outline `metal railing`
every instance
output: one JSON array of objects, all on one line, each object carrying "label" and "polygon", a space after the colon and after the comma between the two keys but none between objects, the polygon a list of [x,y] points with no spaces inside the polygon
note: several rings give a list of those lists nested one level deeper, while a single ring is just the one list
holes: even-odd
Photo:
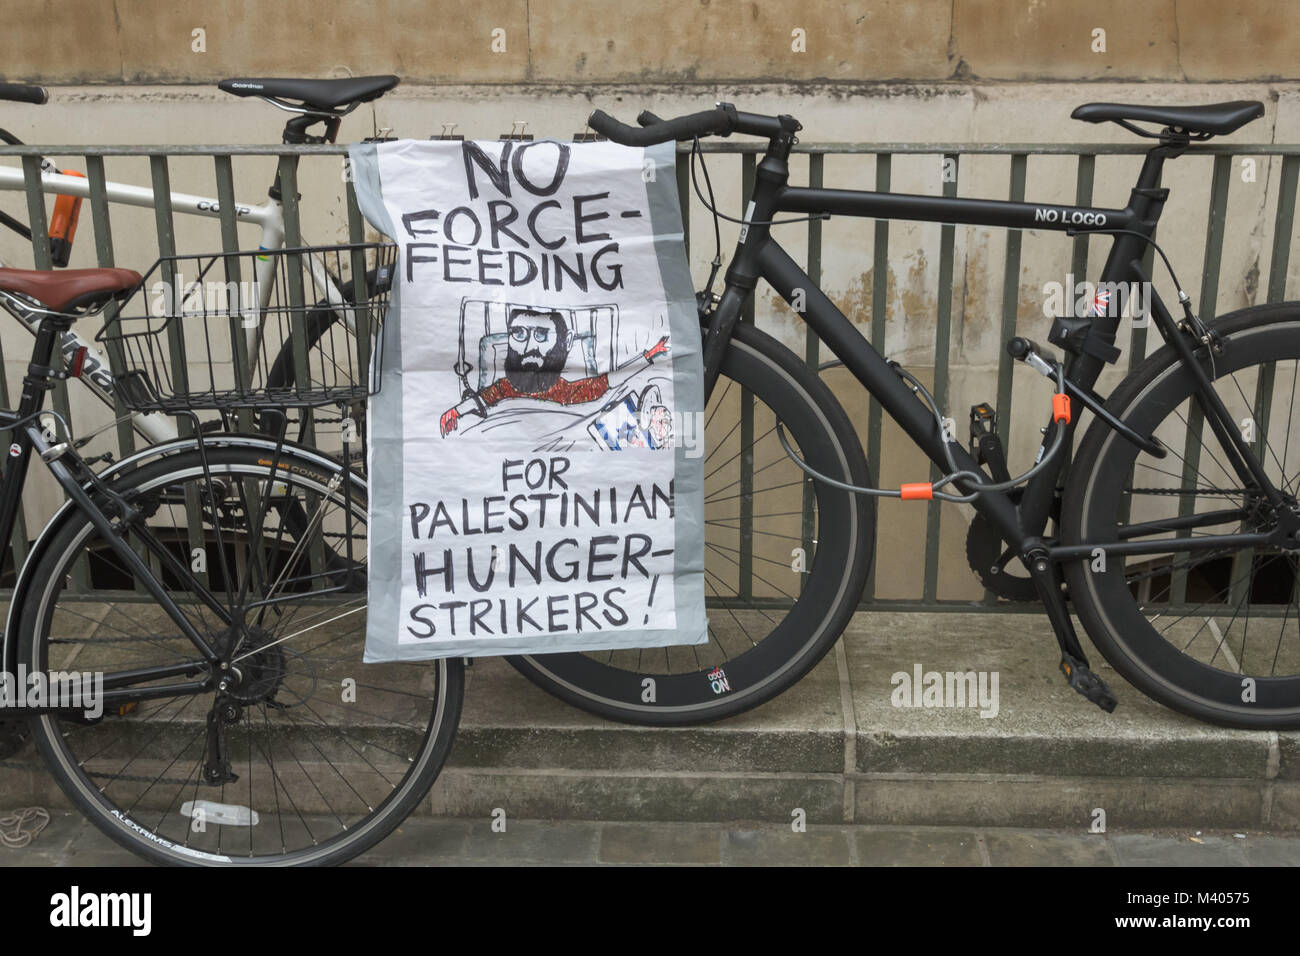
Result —
[{"label": "metal railing", "polygon": [[[11,156],[22,161],[35,267],[51,268],[45,200],[41,182],[40,156],[82,159],[89,186],[89,222],[97,265],[124,265],[143,270],[150,262],[117,262],[110,205],[106,195],[106,157],[147,157],[153,196],[157,256],[216,250],[176,250],[175,215],[171,203],[171,160],[181,157],[207,157],[212,163],[222,252],[241,251],[232,160],[237,157],[277,157],[282,190],[286,247],[301,244],[302,199],[298,195],[299,159],[312,156],[344,157],[345,146],[168,147],[0,146],[0,162]],[[944,177],[942,195],[956,196],[964,157],[999,154],[1011,159],[1005,198],[1023,202],[1030,159],[1041,155],[1075,158],[1075,204],[1092,205],[1098,156],[1142,154],[1148,147],[1141,144],[1010,144],[808,143],[796,145],[795,154],[807,154],[808,185],[823,186],[826,156],[858,155],[874,159],[874,182],[866,187],[889,192],[895,157],[915,155],[940,156],[956,174]],[[1281,157],[1266,295],[1266,302],[1283,301],[1290,254],[1300,162],[1300,145],[1249,144],[1193,147],[1187,154],[1213,157],[1198,303],[1203,318],[1214,316],[1224,247],[1232,166],[1238,157]],[[879,596],[874,567],[862,599],[864,607],[937,610],[1008,609],[986,592],[982,600],[940,598],[941,502],[926,504],[919,594],[901,599]],[[944,224],[940,229],[933,363],[933,393],[940,407],[947,409],[950,397],[953,320],[952,302],[956,225]],[[997,320],[1000,342],[1015,335],[1023,235],[1009,229],[1001,267],[1002,301]],[[1012,411],[1012,360],[1000,349],[995,385],[999,433],[1006,444],[1017,426]],[[705,154],[738,154],[741,168],[741,196],[749,196],[762,143],[704,143]],[[873,282],[867,338],[884,353],[889,282]],[[687,148],[682,146],[678,154],[677,179],[688,244],[692,213],[708,216],[693,200]],[[868,405],[864,449],[878,474],[882,465],[883,429],[882,408],[874,401]],[[807,272],[815,283],[823,283],[823,222],[812,219],[807,226]],[[876,278],[889,276],[891,222],[875,221],[871,264]],[[351,183],[346,181],[346,241],[364,242],[366,228]],[[1086,278],[1089,266],[1088,236],[1074,237],[1070,274]],[[1126,351],[1129,369],[1146,356],[1147,328],[1134,324]],[[29,544],[27,524],[20,520],[10,549],[15,568],[24,560]],[[116,428],[117,455],[131,454],[138,446],[130,423],[124,420]],[[0,398],[13,403],[3,361],[13,336],[0,335]],[[804,345],[804,359],[814,367],[827,358],[809,329]],[[54,391],[54,410],[69,416],[69,389],[61,382]],[[752,299],[743,320],[756,321]],[[118,405],[117,416],[125,420],[125,410]]]}]

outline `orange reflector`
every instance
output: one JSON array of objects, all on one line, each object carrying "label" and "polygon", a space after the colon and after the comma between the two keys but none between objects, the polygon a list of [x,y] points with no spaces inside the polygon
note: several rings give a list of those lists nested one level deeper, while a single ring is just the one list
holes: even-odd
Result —
[{"label": "orange reflector", "polygon": [[1053,420],[1058,422],[1063,421],[1068,424],[1071,420],[1071,416],[1070,399],[1068,394],[1060,393],[1053,396]]},{"label": "orange reflector", "polygon": [[929,500],[933,498],[933,484],[926,482],[920,483],[907,483],[900,486],[901,499],[905,500]]}]

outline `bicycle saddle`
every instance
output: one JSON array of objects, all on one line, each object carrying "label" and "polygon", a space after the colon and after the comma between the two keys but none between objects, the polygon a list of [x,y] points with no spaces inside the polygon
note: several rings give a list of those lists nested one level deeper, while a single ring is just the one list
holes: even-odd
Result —
[{"label": "bicycle saddle", "polygon": [[114,298],[123,298],[141,284],[141,276],[133,270],[114,268],[80,269],[56,272],[52,271],[0,268],[0,292],[17,293],[34,299],[51,311],[70,315],[82,311],[94,311]]},{"label": "bicycle saddle", "polygon": [[1156,106],[1103,103],[1090,103],[1079,106],[1071,114],[1071,118],[1092,122],[1112,121],[1123,122],[1127,121],[1152,122],[1180,129],[1190,134],[1222,135],[1231,133],[1252,120],[1264,115],[1264,105],[1258,101],[1233,101],[1201,106]]},{"label": "bicycle saddle", "polygon": [[240,97],[261,96],[301,102],[309,106],[332,110],[346,104],[366,102],[376,99],[399,83],[400,77],[392,75],[349,78],[325,79],[273,78],[233,78],[222,80],[218,85],[221,90]]}]

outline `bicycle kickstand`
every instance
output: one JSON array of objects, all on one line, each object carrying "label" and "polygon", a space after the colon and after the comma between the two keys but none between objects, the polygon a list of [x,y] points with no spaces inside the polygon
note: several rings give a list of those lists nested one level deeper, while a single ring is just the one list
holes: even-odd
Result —
[{"label": "bicycle kickstand", "polygon": [[1090,669],[1086,655],[1079,642],[1062,595],[1059,569],[1049,558],[1041,540],[1029,539],[1022,552],[1022,557],[1046,610],[1061,650],[1060,670],[1074,690],[1108,713],[1114,712],[1118,700],[1104,679]]}]

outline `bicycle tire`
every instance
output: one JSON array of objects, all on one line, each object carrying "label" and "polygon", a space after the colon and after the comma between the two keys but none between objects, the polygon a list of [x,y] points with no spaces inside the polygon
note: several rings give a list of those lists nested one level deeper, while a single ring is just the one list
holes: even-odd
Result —
[{"label": "bicycle tire", "polygon": [[[1121,556],[1065,563],[1070,597],[1092,642],[1123,677],[1147,696],[1181,713],[1224,726],[1279,729],[1300,727],[1300,639],[1291,610],[1296,578],[1296,551],[1241,548],[1235,553],[1221,549],[1126,560]],[[1178,433],[1195,420],[1190,401],[1195,378],[1168,344],[1141,363],[1110,396],[1106,407],[1141,435],[1164,433],[1171,455],[1159,465],[1100,421],[1094,421],[1081,445],[1064,492],[1062,532],[1064,544],[1095,544],[1104,550],[1128,523],[1125,506],[1158,532],[1173,516],[1175,497],[1179,515],[1242,513],[1228,522],[1252,529],[1266,521],[1246,491],[1217,476],[1235,477],[1219,458],[1222,446],[1207,427],[1197,429],[1202,445],[1179,443]],[[1273,422],[1256,445],[1271,480],[1286,479],[1299,442],[1290,441],[1300,354],[1300,303],[1242,309],[1211,324],[1224,339],[1223,352],[1214,356],[1215,387],[1236,420],[1245,420],[1237,409],[1249,409],[1252,422]],[[1271,366],[1279,389],[1266,404],[1259,369]],[[1274,649],[1269,637],[1281,591],[1288,591]],[[1274,427],[1285,412],[1286,440]],[[1219,525],[1206,525],[1206,533],[1232,533]],[[1279,660],[1290,674],[1276,674]],[[1253,370],[1256,392],[1249,398]],[[1257,623],[1251,636],[1252,609]],[[1294,486],[1288,493],[1295,506]]]},{"label": "bicycle tire", "polygon": [[[635,667],[627,657],[615,665],[613,655],[575,653],[508,657],[509,662],[533,683],[555,696],[596,715],[624,722],[661,726],[706,723],[743,713],[782,693],[814,667],[834,644],[860,603],[874,544],[875,500],[816,482],[816,548],[797,599],[771,631],[735,657],[724,656],[720,640],[711,639],[698,666],[673,673],[647,668],[644,654],[638,654]],[[749,391],[782,421],[794,446],[822,473],[856,485],[872,485],[870,471],[851,421],[818,374],[779,342],[749,324],[739,324],[726,351],[711,407],[726,399],[729,382]],[[771,450],[753,466],[755,473],[779,464],[802,485],[812,483],[785,456],[775,436],[769,433]],[[736,561],[715,543],[706,547],[706,573],[712,583]],[[722,502],[712,503],[706,479],[705,521],[714,527],[734,517],[717,518]],[[717,620],[737,617],[734,611],[710,610],[711,633]],[[720,666],[729,690],[718,691],[711,676]],[[645,702],[646,680],[654,680],[654,703]],[[672,664],[673,648],[662,652],[666,664]],[[716,451],[706,436],[706,455]],[[706,419],[712,424],[715,412],[706,411]],[[690,661],[685,648],[677,656]]]},{"label": "bicycle tire", "polygon": [[[271,611],[256,620],[264,637],[246,629],[243,696],[237,699],[248,722],[230,731],[231,769],[243,770],[241,745],[247,744],[247,772],[215,790],[199,783],[206,742],[195,759],[185,734],[198,725],[211,690],[185,700],[142,701],[126,714],[107,714],[95,722],[48,716],[32,719],[33,736],[54,777],[76,807],[113,841],[155,863],[188,865],[328,865],[340,863],[372,847],[394,829],[427,794],[450,752],[463,698],[463,661],[433,661],[429,667],[361,665],[360,640],[365,628],[354,615],[357,599],[364,608],[364,579],[359,575],[345,590],[362,596],[295,619],[310,598],[310,584],[280,624],[297,620],[301,630],[279,639]],[[79,565],[100,585],[123,572],[83,513],[74,511],[36,554],[36,583],[21,616],[18,659],[30,669],[48,670],[53,646],[75,645],[78,670],[119,670],[141,652],[172,662],[178,645],[197,658],[192,646],[156,623],[170,621],[160,609],[127,600],[129,582],[117,579],[116,600],[90,630],[74,617],[85,605],[63,591]],[[262,554],[268,581],[280,561],[281,568],[268,592],[304,588],[290,542],[257,521],[239,521],[236,502],[247,498],[249,487],[323,502],[312,512],[322,532],[339,527],[337,513],[365,520],[364,486],[355,477],[347,491],[336,471],[286,448],[276,470],[267,451],[231,445],[206,450],[215,488],[201,503],[207,551],[221,539],[235,556],[239,531],[244,529],[246,567]],[[181,508],[186,488],[203,483],[203,463],[197,451],[153,461],[113,481],[112,489],[152,513],[150,529],[159,540],[170,540],[157,522],[161,510]],[[215,822],[195,837],[193,808],[219,805],[259,811],[262,826]],[[153,729],[150,713],[159,729],[117,771],[111,767]],[[174,574],[159,579],[180,599],[186,584]],[[356,708],[349,711],[344,674],[353,674]],[[190,536],[177,526],[177,546],[187,558]],[[158,772],[156,780],[126,771],[134,764]],[[334,753],[347,757],[346,774],[332,763]],[[311,630],[315,647],[291,639]],[[318,575],[334,583],[341,577],[329,567]],[[263,522],[279,511],[268,504],[262,511]],[[353,626],[331,624],[350,615]],[[168,707],[176,711],[165,724],[161,720]],[[343,502],[327,513],[325,502]]]}]

